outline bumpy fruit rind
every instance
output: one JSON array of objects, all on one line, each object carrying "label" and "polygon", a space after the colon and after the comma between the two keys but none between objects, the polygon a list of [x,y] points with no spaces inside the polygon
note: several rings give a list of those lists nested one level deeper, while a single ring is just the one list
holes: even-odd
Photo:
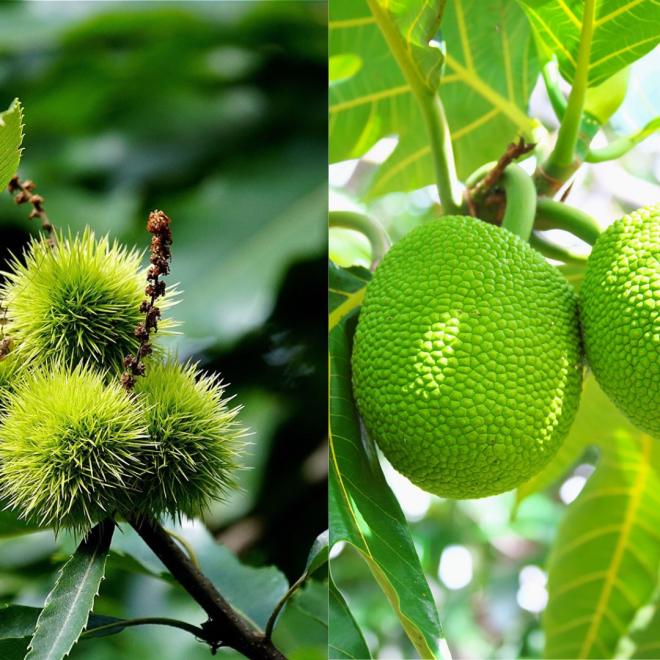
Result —
[{"label": "bumpy fruit rind", "polygon": [[660,437],[660,203],[638,210],[616,221],[599,237],[590,256],[580,296],[585,349],[588,362],[603,390],[632,422],[651,436]]},{"label": "bumpy fruit rind", "polygon": [[576,295],[562,276],[525,242],[505,230],[468,217],[450,216],[420,226],[394,245],[376,271],[368,288],[357,326],[352,363],[355,398],[367,429],[394,467],[420,487],[443,497],[476,498],[502,493],[529,479],[551,459],[566,436],[578,407],[582,370]]}]

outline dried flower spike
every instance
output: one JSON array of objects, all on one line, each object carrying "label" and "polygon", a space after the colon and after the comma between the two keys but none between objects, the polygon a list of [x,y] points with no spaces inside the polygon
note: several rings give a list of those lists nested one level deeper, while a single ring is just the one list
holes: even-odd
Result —
[{"label": "dried flower spike", "polygon": [[31,180],[22,181],[17,174],[9,181],[8,188],[10,194],[14,195],[14,199],[17,204],[30,203],[33,207],[28,217],[32,219],[36,218],[40,219],[42,229],[46,232],[47,242],[53,248],[56,244],[57,240],[53,225],[46,213],[44,209],[44,197],[33,193],[37,185]]},{"label": "dried flower spike", "polygon": [[14,391],[7,394],[6,410],[1,419],[2,442],[0,446],[0,493],[22,517],[47,526],[85,530],[96,522],[129,508],[129,502],[149,461],[146,457],[154,448],[147,434],[142,413],[136,402],[128,399],[116,381],[106,385],[104,375],[80,364],[72,370],[59,364],[43,369],[38,369],[20,382]]},{"label": "dried flower spike", "polygon": [[241,438],[246,434],[236,417],[240,409],[229,407],[229,401],[224,394],[224,387],[216,377],[199,373],[193,364],[181,365],[173,358],[162,364],[149,362],[146,375],[135,384],[135,392],[143,403],[150,436],[157,448],[143,482],[143,496],[138,498],[137,507],[153,516],[165,513],[175,517],[185,514],[191,516],[198,515],[213,501],[235,486],[234,475],[237,456],[242,446]]},{"label": "dried flower spike", "polygon": [[139,308],[142,300],[143,272],[139,253],[110,242],[107,237],[97,239],[91,230],[86,230],[82,235],[60,239],[57,250],[52,250],[42,241],[33,240],[24,254],[24,260],[14,259],[5,282],[0,288],[0,297],[8,307],[8,319],[12,337],[16,343],[15,351],[20,352],[25,359],[46,358],[71,364],[89,360],[104,369],[121,370],[125,354],[138,349],[140,341],[133,332],[141,319]]},{"label": "dried flower spike", "polygon": [[148,298],[142,301],[139,307],[140,313],[144,314],[144,319],[135,326],[134,335],[140,341],[137,350],[124,358],[124,364],[125,370],[121,377],[121,383],[128,392],[134,388],[137,376],[144,375],[145,369],[141,359],[151,353],[150,335],[158,331],[158,324],[161,317],[161,309],[155,304],[158,298],[165,296],[166,286],[160,277],[169,274],[169,266],[171,258],[171,252],[170,247],[172,243],[171,220],[163,211],[155,210],[149,214],[147,225],[147,231],[152,234],[150,258],[151,265],[147,271],[147,285],[145,289],[145,294]]}]

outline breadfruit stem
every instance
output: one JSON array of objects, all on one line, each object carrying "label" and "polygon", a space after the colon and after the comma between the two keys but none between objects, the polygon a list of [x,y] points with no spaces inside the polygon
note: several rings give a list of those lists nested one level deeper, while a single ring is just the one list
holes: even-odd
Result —
[{"label": "breadfruit stem", "polygon": [[560,229],[570,232],[590,245],[594,244],[602,232],[600,225],[593,217],[580,210],[563,203],[547,198],[538,198],[537,203],[535,229]]},{"label": "breadfruit stem", "polygon": [[556,182],[562,183],[567,180],[578,167],[580,162],[576,160],[576,147],[581,126],[587,88],[592,39],[594,30],[595,6],[595,0],[585,0],[584,4],[580,42],[574,79],[564,115],[561,122],[555,146],[546,161],[540,165],[537,175],[537,184],[540,193],[554,193],[558,187]]},{"label": "breadfruit stem", "polygon": [[333,211],[329,213],[329,226],[348,229],[356,231],[362,234],[368,239],[371,248],[372,266],[372,270],[376,267],[391,246],[391,241],[387,233],[377,220],[368,216],[356,212],[346,211]]},{"label": "breadfruit stem", "polygon": [[598,163],[617,159],[624,155],[634,147],[648,137],[652,135],[660,129],[660,117],[656,117],[650,121],[641,129],[632,135],[621,137],[611,142],[605,147],[598,149],[590,149],[587,154],[585,160],[591,163]]},{"label": "breadfruit stem", "polygon": [[200,572],[172,538],[158,522],[144,516],[135,516],[129,519],[130,524],[176,579],[208,615],[209,619],[202,627],[205,633],[205,640],[216,647],[229,646],[253,660],[285,660],[285,656],[275,647],[271,641],[248,621],[235,611],[216,589],[206,576]]},{"label": "breadfruit stem", "polygon": [[581,264],[583,265],[587,263],[587,256],[576,253],[551,241],[547,238],[537,231],[533,231],[530,237],[530,245],[546,257],[566,263]]},{"label": "breadfruit stem", "polygon": [[417,100],[427,127],[439,194],[444,212],[450,214],[459,211],[461,204],[461,187],[456,172],[451,136],[444,108],[436,90],[430,86],[420,73],[418,68],[412,60],[406,44],[398,28],[387,11],[383,8],[378,0],[367,0],[371,12],[391,52]]},{"label": "breadfruit stem", "polygon": [[501,179],[501,184],[506,193],[506,205],[502,223],[502,227],[517,235],[525,241],[529,239],[533,227],[536,210],[537,199],[535,186],[530,176],[518,165],[512,163],[505,169]]}]

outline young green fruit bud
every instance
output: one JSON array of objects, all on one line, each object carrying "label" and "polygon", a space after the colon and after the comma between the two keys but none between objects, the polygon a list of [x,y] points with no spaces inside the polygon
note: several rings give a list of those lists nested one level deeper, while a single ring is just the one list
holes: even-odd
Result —
[{"label": "young green fruit bud", "polygon": [[153,456],[148,473],[143,480],[144,499],[138,505],[151,514],[167,513],[175,518],[183,514],[194,516],[206,509],[211,501],[220,497],[235,485],[234,472],[244,430],[236,418],[240,408],[229,408],[230,399],[224,398],[224,387],[215,376],[200,374],[193,364],[181,365],[172,359],[162,364],[148,362],[145,376],[136,379],[135,391],[143,402],[150,436],[157,446],[157,453]]},{"label": "young green fruit bud", "polygon": [[42,241],[32,241],[24,255],[24,263],[14,258],[4,284],[0,289],[0,297],[7,306],[10,331],[23,358],[46,358],[72,365],[91,360],[103,369],[120,369],[124,356],[137,350],[139,340],[135,335],[135,327],[142,319],[141,309],[145,277],[140,262],[140,254],[109,241],[107,237],[97,239],[92,231],[86,230],[82,235],[59,239],[55,248]]},{"label": "young green fruit bud", "polygon": [[0,493],[21,516],[47,526],[85,530],[96,522],[130,508],[131,496],[135,497],[137,483],[144,471],[147,456],[153,449],[139,404],[125,394],[118,381],[106,385],[104,375],[82,365],[70,371],[60,364],[47,368],[38,369],[20,381],[7,397],[6,410],[0,419]]}]

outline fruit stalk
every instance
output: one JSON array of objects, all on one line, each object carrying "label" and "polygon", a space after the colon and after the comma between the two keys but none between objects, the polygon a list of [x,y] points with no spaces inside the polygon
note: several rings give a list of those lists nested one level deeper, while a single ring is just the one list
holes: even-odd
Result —
[{"label": "fruit stalk", "polygon": [[590,245],[594,245],[602,231],[599,224],[593,217],[578,209],[561,202],[546,198],[539,198],[537,203],[535,228],[543,230],[553,228],[565,230],[573,234]]},{"label": "fruit stalk", "polygon": [[411,60],[403,38],[387,11],[383,8],[378,0],[367,0],[371,12],[399,67],[417,100],[428,130],[430,144],[440,199],[445,213],[453,213],[459,211],[461,204],[461,188],[457,177],[450,132],[443,105],[435,89],[430,88],[420,74],[418,69]]},{"label": "fruit stalk", "polygon": [[353,230],[363,234],[368,239],[371,248],[372,266],[372,270],[376,267],[390,247],[391,243],[390,239],[385,230],[377,221],[370,217],[356,212],[346,211],[333,211],[329,213],[329,226]]},{"label": "fruit stalk", "polygon": [[506,193],[506,204],[502,227],[515,234],[526,241],[529,239],[534,223],[537,202],[536,189],[530,176],[518,165],[512,163],[505,169],[501,179],[502,186]]}]

